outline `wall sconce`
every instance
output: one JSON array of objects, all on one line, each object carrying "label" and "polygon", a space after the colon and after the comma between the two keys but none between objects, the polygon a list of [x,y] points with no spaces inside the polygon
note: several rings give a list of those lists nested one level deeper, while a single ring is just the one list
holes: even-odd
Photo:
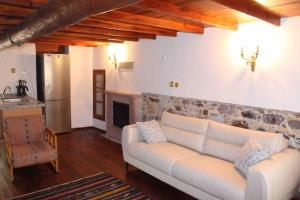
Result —
[{"label": "wall sconce", "polygon": [[107,50],[108,50],[108,59],[109,63],[113,65],[115,68],[116,71],[120,66],[120,63],[125,61],[126,59],[126,46],[123,44],[110,43]]},{"label": "wall sconce", "polygon": [[113,53],[113,55],[110,55],[109,58],[109,62],[114,65],[114,66],[116,70],[118,66],[118,62],[117,58],[116,53]]},{"label": "wall sconce", "polygon": [[248,57],[248,58],[244,56],[244,50],[242,46],[241,51],[241,55],[242,59],[246,60],[246,64],[251,66],[252,73],[253,71],[254,73],[256,66],[256,61],[258,57],[259,53],[259,46],[256,47],[256,52],[251,55],[251,57]]}]

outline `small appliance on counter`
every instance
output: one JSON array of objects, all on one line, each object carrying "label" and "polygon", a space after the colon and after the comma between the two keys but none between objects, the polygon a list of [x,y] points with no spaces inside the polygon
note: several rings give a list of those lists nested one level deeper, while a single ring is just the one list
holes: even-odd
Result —
[{"label": "small appliance on counter", "polygon": [[19,80],[18,83],[19,81],[19,85],[15,88],[17,88],[17,96],[22,97],[26,96],[28,91],[28,87],[25,85],[27,84],[25,80]]}]

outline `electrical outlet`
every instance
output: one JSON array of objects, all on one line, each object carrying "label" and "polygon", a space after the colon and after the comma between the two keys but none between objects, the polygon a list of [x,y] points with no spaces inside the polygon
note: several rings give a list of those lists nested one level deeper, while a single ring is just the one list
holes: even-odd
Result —
[{"label": "electrical outlet", "polygon": [[16,73],[16,68],[11,68],[11,73],[14,73],[12,74]]}]

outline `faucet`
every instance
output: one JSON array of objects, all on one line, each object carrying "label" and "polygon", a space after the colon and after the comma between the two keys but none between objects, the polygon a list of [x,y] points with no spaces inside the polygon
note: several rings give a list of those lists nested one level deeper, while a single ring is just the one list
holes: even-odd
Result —
[{"label": "faucet", "polygon": [[7,90],[11,91],[11,87],[9,86],[5,87],[5,89],[3,91],[2,95],[2,99],[5,98],[5,94]]}]

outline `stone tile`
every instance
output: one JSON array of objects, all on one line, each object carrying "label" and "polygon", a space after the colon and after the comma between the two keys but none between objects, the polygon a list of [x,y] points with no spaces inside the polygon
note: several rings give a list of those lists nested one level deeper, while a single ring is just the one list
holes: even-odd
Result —
[{"label": "stone tile", "polygon": [[155,119],[160,120],[163,111],[166,111],[182,115],[209,119],[231,125],[249,129],[279,133],[298,134],[300,135],[300,113],[291,112],[246,106],[210,101],[198,99],[171,96],[148,93],[144,93],[142,100],[142,119],[145,121]]}]

